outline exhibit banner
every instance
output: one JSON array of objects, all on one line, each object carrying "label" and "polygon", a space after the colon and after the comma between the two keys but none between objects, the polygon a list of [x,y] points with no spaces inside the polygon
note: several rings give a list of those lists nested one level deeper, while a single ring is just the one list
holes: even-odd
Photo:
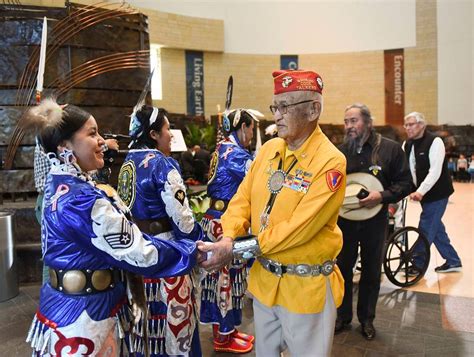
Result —
[{"label": "exhibit banner", "polygon": [[187,105],[187,114],[194,116],[204,116],[204,75],[203,52],[199,51],[185,51],[186,59],[186,83]]}]

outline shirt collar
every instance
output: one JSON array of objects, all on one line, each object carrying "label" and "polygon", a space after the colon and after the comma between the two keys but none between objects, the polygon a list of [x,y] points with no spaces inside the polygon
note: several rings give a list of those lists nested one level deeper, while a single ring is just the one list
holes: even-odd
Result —
[{"label": "shirt collar", "polygon": [[[313,132],[306,140],[301,147],[293,151],[293,153],[296,158],[298,162],[298,166],[302,167],[303,169],[307,169],[311,162],[321,143],[321,138],[322,132],[318,124]],[[281,143],[278,147],[271,159],[272,160],[277,157],[284,157],[287,148],[287,144],[284,140],[280,139]]]}]

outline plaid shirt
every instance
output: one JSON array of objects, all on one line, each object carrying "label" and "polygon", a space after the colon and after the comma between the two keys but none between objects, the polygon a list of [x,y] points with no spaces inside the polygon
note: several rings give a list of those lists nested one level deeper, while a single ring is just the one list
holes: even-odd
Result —
[{"label": "plaid shirt", "polygon": [[42,148],[37,139],[34,154],[34,173],[35,187],[39,193],[43,193],[46,179],[48,173],[49,173],[51,166],[49,159]]}]

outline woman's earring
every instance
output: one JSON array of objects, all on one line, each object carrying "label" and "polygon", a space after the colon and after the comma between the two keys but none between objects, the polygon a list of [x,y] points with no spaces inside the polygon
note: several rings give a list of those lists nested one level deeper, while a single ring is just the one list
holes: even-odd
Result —
[{"label": "woman's earring", "polygon": [[59,156],[62,158],[65,164],[72,164],[76,162],[76,159],[74,155],[72,150],[65,148],[60,154]]}]

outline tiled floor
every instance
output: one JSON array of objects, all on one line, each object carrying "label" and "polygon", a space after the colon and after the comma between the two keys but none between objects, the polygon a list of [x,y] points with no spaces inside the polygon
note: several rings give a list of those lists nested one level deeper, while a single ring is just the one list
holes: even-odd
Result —
[{"label": "tiled floor", "polygon": [[[361,336],[359,324],[354,321],[352,329],[335,336],[332,356],[474,356],[474,225],[473,221],[474,209],[474,184],[463,184],[457,183],[444,220],[449,235],[463,262],[463,269],[462,273],[438,274],[433,272],[434,267],[444,263],[433,247],[430,267],[424,279],[410,289],[400,289],[390,283],[387,279],[383,278],[375,324],[378,336],[372,341],[367,341]],[[38,301],[39,285],[22,286],[20,296],[0,304],[0,356],[28,356],[32,353],[24,340]],[[212,352],[212,335],[209,326],[201,326],[201,339],[204,356],[227,356]],[[254,330],[251,305],[249,302],[244,309],[244,324],[241,330],[252,333]],[[418,204],[409,203],[407,214],[407,225],[417,225],[420,209]],[[255,356],[254,351],[244,356]]]}]

